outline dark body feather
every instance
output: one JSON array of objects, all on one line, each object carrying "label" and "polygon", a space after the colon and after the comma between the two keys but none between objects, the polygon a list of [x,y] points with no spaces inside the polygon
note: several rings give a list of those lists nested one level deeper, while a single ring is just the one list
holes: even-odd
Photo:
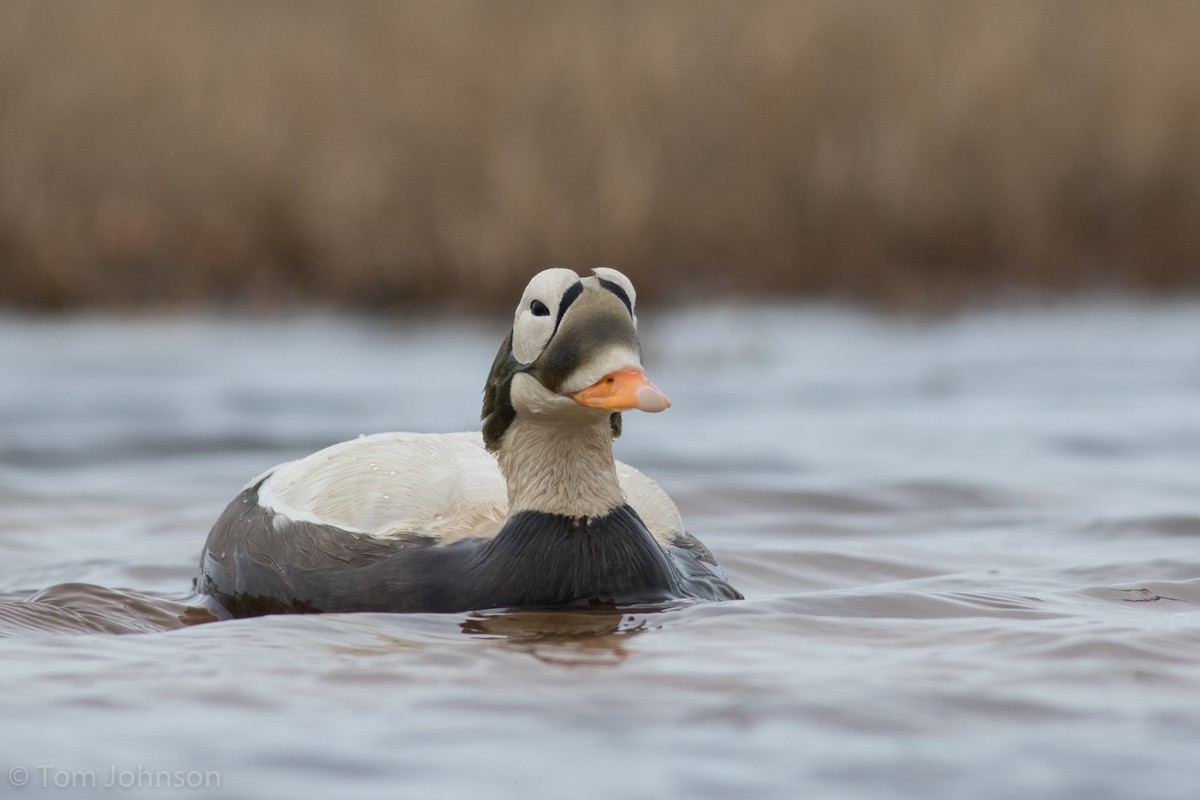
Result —
[{"label": "dark body feather", "polygon": [[197,590],[214,597],[234,616],[286,613],[375,611],[394,612],[458,612],[475,609],[525,607],[565,607],[598,603],[645,604],[688,598],[715,600],[740,598],[704,548],[661,547],[632,508],[623,505],[603,517],[583,519],[532,511],[515,513],[493,538],[465,540],[441,546],[434,537],[415,534],[383,539],[315,523],[282,519],[258,503],[259,482],[236,497],[211,530],[201,561]]}]

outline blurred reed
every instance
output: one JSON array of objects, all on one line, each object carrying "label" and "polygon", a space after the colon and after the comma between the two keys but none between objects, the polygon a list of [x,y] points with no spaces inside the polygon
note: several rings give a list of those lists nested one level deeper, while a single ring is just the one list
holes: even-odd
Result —
[{"label": "blurred reed", "polygon": [[550,265],[619,267],[632,275],[644,296],[663,298],[802,293],[919,307],[985,299],[1007,291],[1195,290],[1200,284],[1200,6],[1190,2],[863,2],[265,2],[78,2],[1,0],[0,10],[0,304],[42,308],[191,304],[272,306],[305,302],[364,308],[428,305],[506,306],[531,272]]}]

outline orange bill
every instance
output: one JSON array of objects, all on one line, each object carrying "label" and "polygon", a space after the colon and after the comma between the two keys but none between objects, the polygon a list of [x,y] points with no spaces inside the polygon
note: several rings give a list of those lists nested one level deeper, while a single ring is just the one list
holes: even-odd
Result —
[{"label": "orange bill", "polygon": [[606,375],[594,384],[571,395],[572,399],[585,406],[616,411],[637,409],[649,412],[658,412],[670,407],[671,403],[667,397],[645,377],[644,372],[635,368],[626,368]]}]

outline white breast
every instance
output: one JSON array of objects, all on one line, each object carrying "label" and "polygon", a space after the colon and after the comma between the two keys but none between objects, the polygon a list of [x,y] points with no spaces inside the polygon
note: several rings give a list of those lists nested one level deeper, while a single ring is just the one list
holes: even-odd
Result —
[{"label": "white breast", "polygon": [[[275,467],[259,491],[259,504],[288,519],[334,526],[351,532],[386,538],[411,533],[430,535],[448,543],[466,538],[485,538],[497,534],[507,517],[507,490],[495,458],[485,450],[479,432],[447,434],[382,433],[337,444],[302,459]],[[683,533],[682,521],[675,505],[656,483],[631,466],[617,462],[618,477],[627,500],[661,544],[666,545]]]}]

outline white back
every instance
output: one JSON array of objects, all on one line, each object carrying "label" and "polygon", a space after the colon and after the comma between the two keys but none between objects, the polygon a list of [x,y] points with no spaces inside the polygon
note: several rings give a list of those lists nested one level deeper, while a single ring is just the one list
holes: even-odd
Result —
[{"label": "white back", "polygon": [[[508,516],[506,487],[494,456],[485,450],[479,432],[447,434],[383,433],[337,444],[302,459],[276,467],[259,490],[259,504],[286,519],[334,526],[353,533],[388,538],[411,533],[436,537],[444,544],[468,538],[488,538],[498,533]],[[636,510],[660,544],[667,545],[683,533],[682,519],[670,498],[656,483],[634,468],[617,461],[617,474],[628,503]]]}]

